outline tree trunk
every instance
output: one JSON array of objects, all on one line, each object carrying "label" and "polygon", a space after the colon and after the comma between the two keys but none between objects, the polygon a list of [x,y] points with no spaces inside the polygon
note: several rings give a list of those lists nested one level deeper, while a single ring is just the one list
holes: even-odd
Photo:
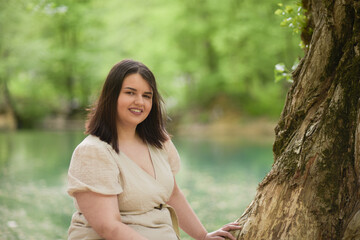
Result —
[{"label": "tree trunk", "polygon": [[275,130],[276,136],[273,147],[274,161],[272,169],[260,184],[255,198],[238,220],[244,229],[234,233],[238,239],[310,239],[341,239],[345,240],[360,239],[360,1],[342,0],[303,0],[303,6],[308,10],[309,26],[313,28],[311,33],[307,27],[303,35],[309,37],[308,48],[304,57],[293,74],[293,84],[288,93],[284,109]]},{"label": "tree trunk", "polygon": [[[10,79],[9,69],[5,67],[5,68],[2,69],[3,73],[0,77],[0,130],[14,130],[17,128],[18,122],[19,117],[17,115],[15,109],[15,104],[12,97],[8,87],[8,79]],[[9,51],[2,51],[5,53],[1,54],[3,61],[7,60],[8,54]]]}]

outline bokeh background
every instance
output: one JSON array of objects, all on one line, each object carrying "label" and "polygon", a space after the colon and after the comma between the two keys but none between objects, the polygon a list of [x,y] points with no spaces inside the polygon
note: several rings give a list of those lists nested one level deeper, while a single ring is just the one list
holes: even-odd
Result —
[{"label": "bokeh background", "polygon": [[[273,160],[271,147],[274,136],[274,129],[284,104],[286,93],[291,85],[289,73],[302,55],[301,45],[296,18],[303,13],[294,1],[266,0],[172,0],[134,0],[130,1],[118,0],[97,1],[93,0],[0,0],[0,224],[0,239],[66,239],[69,222],[74,209],[72,200],[66,193],[66,174],[73,149],[84,137],[83,131],[86,111],[97,98],[108,71],[116,63],[125,58],[138,60],[146,64],[155,74],[169,117],[168,128],[182,158],[182,168],[176,179],[193,207],[208,230],[212,231],[240,216],[255,194],[257,185],[270,169]],[[186,234],[182,233],[184,239],[190,239]]]}]

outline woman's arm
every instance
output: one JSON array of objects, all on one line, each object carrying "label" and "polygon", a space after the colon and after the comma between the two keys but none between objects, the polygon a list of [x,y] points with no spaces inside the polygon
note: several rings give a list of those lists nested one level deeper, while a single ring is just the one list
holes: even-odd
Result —
[{"label": "woman's arm", "polygon": [[117,240],[146,240],[146,238],[142,236],[125,224],[121,222],[121,216],[119,211],[117,198],[116,195],[108,195],[110,196],[95,193],[93,192],[80,192],[74,193],[74,197],[75,197],[81,212],[82,212],[92,228],[102,237],[108,240],[116,239]]},{"label": "woman's arm", "polygon": [[218,230],[211,233],[208,233],[194,212],[183,194],[177,185],[177,184],[174,178],[174,187],[173,192],[167,204],[168,204],[174,208],[178,217],[180,227],[190,236],[197,240],[218,239],[225,239],[221,237],[226,237],[232,240],[237,240],[227,231],[234,230],[242,228],[234,223],[226,225],[222,228]]},{"label": "woman's arm", "polygon": [[177,185],[176,181],[174,179],[174,188],[171,197],[167,203],[174,208],[178,217],[180,227],[189,235],[193,238],[197,240],[203,240],[207,234],[205,227],[203,226],[193,210],[187,201],[184,195],[181,191]]}]

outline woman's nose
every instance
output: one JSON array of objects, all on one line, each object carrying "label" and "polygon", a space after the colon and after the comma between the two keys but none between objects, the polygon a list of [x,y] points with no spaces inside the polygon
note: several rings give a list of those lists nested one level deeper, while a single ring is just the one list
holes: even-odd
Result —
[{"label": "woman's nose", "polygon": [[135,99],[135,104],[142,105],[144,102],[143,97],[141,95],[137,95]]}]

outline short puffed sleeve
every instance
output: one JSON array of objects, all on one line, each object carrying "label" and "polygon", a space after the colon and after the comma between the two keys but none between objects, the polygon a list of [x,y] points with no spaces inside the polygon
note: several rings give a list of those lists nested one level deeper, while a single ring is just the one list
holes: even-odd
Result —
[{"label": "short puffed sleeve", "polygon": [[80,143],[74,151],[71,160],[68,172],[68,187],[67,192],[71,197],[76,192],[90,191],[106,195],[115,195],[119,194],[123,191],[120,178],[120,172],[115,160],[106,145],[107,144],[94,136],[89,135],[82,143]]},{"label": "short puffed sleeve", "polygon": [[180,169],[180,157],[176,148],[171,140],[169,138],[164,144],[164,148],[167,153],[168,159],[169,165],[170,163],[171,170],[174,176]]}]

